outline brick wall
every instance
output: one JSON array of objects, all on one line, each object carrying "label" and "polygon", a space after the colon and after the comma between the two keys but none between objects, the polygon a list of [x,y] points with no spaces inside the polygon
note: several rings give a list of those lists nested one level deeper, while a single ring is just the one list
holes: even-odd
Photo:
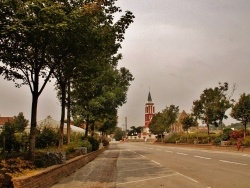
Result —
[{"label": "brick wall", "polygon": [[68,161],[64,164],[56,165],[52,166],[40,171],[24,176],[16,177],[12,179],[14,187],[15,188],[46,188],[51,186],[58,182],[61,179],[73,173],[77,169],[82,167],[94,159],[103,152],[106,148],[106,147],[96,151],[83,156],[79,156]]}]

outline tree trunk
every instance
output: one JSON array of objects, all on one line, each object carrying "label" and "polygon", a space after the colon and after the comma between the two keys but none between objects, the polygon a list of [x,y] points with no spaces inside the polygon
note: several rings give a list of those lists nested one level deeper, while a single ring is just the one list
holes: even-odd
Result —
[{"label": "tree trunk", "polygon": [[207,122],[207,127],[208,139],[208,145],[210,142],[210,135],[209,128],[209,124]]},{"label": "tree trunk", "polygon": [[68,93],[67,104],[67,144],[71,143],[70,142],[70,133],[71,135],[70,129],[70,125],[71,121],[70,116],[71,118],[70,111],[71,110],[70,107],[71,103],[70,99],[71,101],[70,94],[70,80],[68,80],[68,84],[67,89],[68,87],[67,95]]},{"label": "tree trunk", "polygon": [[244,140],[246,136],[246,130],[247,122],[245,122],[244,125]]},{"label": "tree trunk", "polygon": [[39,95],[37,91],[39,91],[38,90],[38,83],[37,86],[37,90],[35,88],[33,93],[32,91],[32,101],[31,118],[31,125],[30,129],[29,146],[29,158],[33,160],[34,158],[35,146],[37,130],[36,125],[37,127],[37,113],[38,99]]},{"label": "tree trunk", "polygon": [[63,134],[64,128],[64,123],[65,115],[65,111],[66,101],[65,103],[66,95],[66,84],[61,84],[61,93],[62,91],[61,96],[61,118],[60,122],[59,135],[59,146],[57,146],[61,149],[63,146],[63,138],[64,132]]},{"label": "tree trunk", "polygon": [[91,134],[92,138],[94,135],[95,125],[94,127],[95,121],[92,121],[91,124]]},{"label": "tree trunk", "polygon": [[89,115],[87,115],[86,122],[86,127],[85,136],[87,139],[88,134],[89,120]]}]

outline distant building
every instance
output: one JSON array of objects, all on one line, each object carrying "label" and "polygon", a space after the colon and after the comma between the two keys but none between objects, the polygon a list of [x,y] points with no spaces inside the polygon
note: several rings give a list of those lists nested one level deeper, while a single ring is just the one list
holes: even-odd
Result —
[{"label": "distant building", "polygon": [[[48,116],[48,117],[42,120],[38,121],[37,122],[37,128],[40,129],[41,129],[46,126],[56,129],[59,129],[60,125],[60,121],[58,121],[54,119],[50,116]],[[85,134],[85,130],[79,127],[72,125],[70,125],[71,132],[80,133]],[[65,135],[67,132],[67,125],[68,124],[64,123],[64,127],[63,131]],[[28,132],[30,131],[30,127],[29,125],[26,129],[27,133]]]},{"label": "distant building", "polygon": [[14,117],[0,117],[0,132],[1,132],[5,123],[9,121],[9,122],[13,122],[14,121]]},{"label": "distant building", "polygon": [[150,91],[148,94],[148,98],[146,103],[145,106],[145,122],[142,132],[142,137],[149,138],[155,138],[155,136],[150,133],[149,127],[148,127],[151,121],[155,114],[155,108],[154,103],[151,96],[151,95]]},{"label": "distant building", "polygon": [[182,127],[181,121],[186,117],[189,115],[190,114],[188,114],[183,110],[182,112],[178,114],[177,120],[172,126],[171,124],[170,131],[171,132],[182,132],[184,131]]},{"label": "distant building", "polygon": [[150,122],[151,122],[152,119],[155,114],[155,109],[154,102],[153,102],[151,97],[151,93],[149,92],[148,96],[148,100],[145,105],[145,127],[148,127]]}]

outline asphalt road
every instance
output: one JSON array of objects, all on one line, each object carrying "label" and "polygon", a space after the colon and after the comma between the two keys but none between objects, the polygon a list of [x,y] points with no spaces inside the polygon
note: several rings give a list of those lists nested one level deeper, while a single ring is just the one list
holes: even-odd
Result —
[{"label": "asphalt road", "polygon": [[123,188],[121,187],[132,188],[141,187],[145,188],[158,187],[173,187],[210,188],[250,188],[250,154],[238,152],[226,152],[191,148],[169,147],[143,143],[122,143],[117,145],[120,151],[117,163],[116,187]]}]

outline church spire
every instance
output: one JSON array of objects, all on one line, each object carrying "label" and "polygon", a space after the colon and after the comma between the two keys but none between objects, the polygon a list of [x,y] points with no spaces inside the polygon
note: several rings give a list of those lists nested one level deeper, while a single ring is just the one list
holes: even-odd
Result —
[{"label": "church spire", "polygon": [[148,102],[152,102],[152,100],[151,95],[149,90],[148,98]]}]

